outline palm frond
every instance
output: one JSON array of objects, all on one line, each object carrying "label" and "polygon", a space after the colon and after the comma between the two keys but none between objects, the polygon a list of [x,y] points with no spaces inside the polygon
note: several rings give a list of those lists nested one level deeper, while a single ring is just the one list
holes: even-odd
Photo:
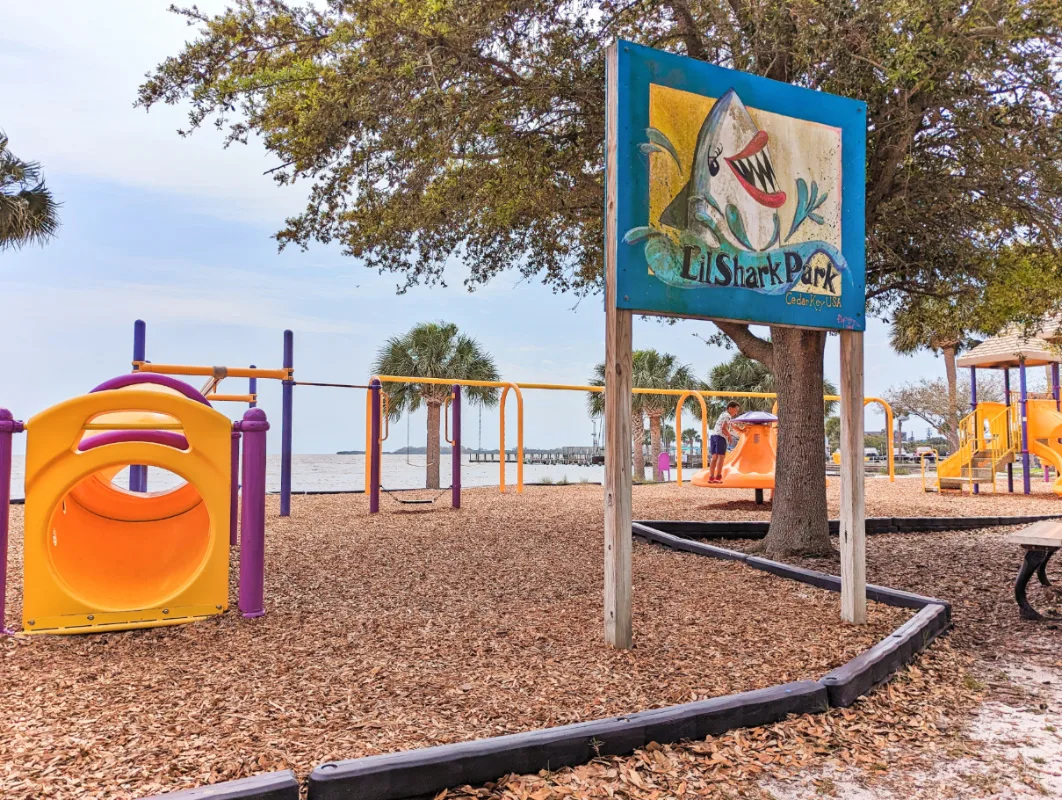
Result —
[{"label": "palm frond", "polygon": [[7,249],[18,249],[28,244],[43,244],[56,235],[59,227],[58,209],[59,205],[43,181],[40,165],[35,162],[27,162],[18,158],[8,150],[8,137],[0,131],[0,251]]}]

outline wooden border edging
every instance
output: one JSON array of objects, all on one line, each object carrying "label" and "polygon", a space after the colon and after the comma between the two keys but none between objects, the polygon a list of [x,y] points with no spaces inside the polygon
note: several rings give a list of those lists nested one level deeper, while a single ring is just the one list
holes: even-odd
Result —
[{"label": "wooden border edging", "polygon": [[[894,533],[915,533],[975,529],[980,528],[1024,524],[1050,519],[1059,519],[1062,515],[1044,515],[997,517],[893,517],[867,518],[865,522],[867,535]],[[692,538],[749,539],[765,538],[769,527],[769,521],[692,521],[670,520],[643,520],[638,523],[666,533]],[[837,536],[839,529],[839,520],[829,520],[830,535]]]},{"label": "wooden border edging", "polygon": [[[876,686],[884,682],[926,648],[938,636],[951,628],[951,606],[948,602],[900,590],[867,584],[867,599],[896,607],[918,609],[918,613],[886,638],[823,677],[819,682],[827,689],[831,707],[847,707]],[[747,566],[834,592],[840,592],[840,578],[823,573],[684,539],[680,536],[656,530],[644,523],[635,523],[631,526],[636,537],[668,547],[709,557],[743,561]]]},{"label": "wooden border edging", "polygon": [[481,784],[507,774],[524,774],[582,764],[600,756],[626,755],[652,741],[661,742],[702,739],[736,728],[764,725],[784,719],[789,715],[825,711],[828,705],[827,689],[818,681],[801,681],[707,700],[635,713],[630,715],[479,740],[322,764],[313,770],[309,779],[309,800],[392,800],[430,796],[450,786]]},{"label": "wooden border edging", "polygon": [[300,784],[291,770],[284,770],[216,784],[178,791],[150,797],[144,800],[299,800]]},{"label": "wooden border edging", "polygon": [[[603,719],[478,740],[319,764],[308,779],[309,800],[406,800],[431,797],[448,787],[483,784],[509,774],[525,774],[583,764],[599,756],[626,755],[651,742],[664,743],[702,739],[738,728],[761,726],[786,719],[789,715],[824,712],[831,707],[846,707],[888,679],[951,627],[951,603],[904,591],[867,584],[867,599],[892,606],[916,609],[918,613],[884,639],[816,681],[800,681],[753,691]],[[680,551],[722,560],[737,561],[764,572],[839,593],[840,577],[685,538],[702,531],[707,523],[689,522],[633,523],[633,537]],[[291,772],[282,772],[163,795],[150,800],[298,800],[298,784]],[[969,527],[1014,524],[1041,519],[1027,517],[981,518]],[[879,518],[881,532],[892,532],[911,523],[911,518]],[[727,523],[737,538],[756,538],[749,526],[767,523]],[[656,523],[683,532],[686,536],[656,528]],[[941,518],[954,529],[954,518]]]},{"label": "wooden border edging", "polygon": [[936,637],[951,627],[949,610],[942,604],[933,603],[924,606],[915,616],[887,637],[845,664],[831,671],[819,681],[828,691],[830,705],[834,707],[849,707],[860,697],[887,680],[927,647]]}]

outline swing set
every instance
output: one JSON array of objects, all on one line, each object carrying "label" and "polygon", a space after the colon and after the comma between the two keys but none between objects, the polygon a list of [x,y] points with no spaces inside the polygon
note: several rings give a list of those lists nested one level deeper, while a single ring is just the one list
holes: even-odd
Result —
[{"label": "swing set", "polygon": [[[460,508],[461,478],[461,448],[460,441],[461,387],[482,387],[500,389],[499,451],[506,453],[506,402],[511,392],[516,400],[516,493],[522,493],[524,485],[524,417],[523,390],[542,390],[586,392],[604,392],[602,386],[464,380],[388,375],[376,375],[366,384],[295,380],[294,367],[294,340],[292,331],[283,331],[283,365],[279,369],[151,363],[146,357],[146,324],[138,319],[134,326],[133,369],[139,372],[180,376],[203,376],[208,379],[203,393],[212,402],[240,402],[254,408],[258,402],[257,380],[279,380],[282,386],[280,481],[280,516],[289,516],[292,490],[292,458],[293,396],[295,386],[366,390],[365,492],[370,496],[370,512],[379,512],[379,494],[384,493],[401,505],[416,506],[432,505],[446,493],[445,489],[428,499],[400,497],[401,490],[384,487],[381,482],[382,442],[388,438],[390,410],[384,385],[392,383],[431,384],[451,387],[443,411],[446,441],[452,446],[452,508]],[[689,400],[696,400],[700,408],[703,441],[706,437],[708,421],[707,397],[743,398],[774,398],[775,394],[759,392],[730,392],[632,387],[632,394],[674,395],[680,408]],[[249,386],[246,394],[221,394],[218,390],[223,380],[246,377]],[[147,467],[134,465],[130,469],[130,490],[147,492]],[[892,436],[891,410],[885,401],[867,397],[864,402],[881,404],[888,423],[885,428]],[[506,459],[499,458],[499,492],[507,493]],[[888,447],[890,480],[894,480],[891,440]],[[409,439],[407,418],[407,463],[413,464],[409,458]],[[681,454],[679,450],[679,479],[681,484]],[[702,452],[702,467],[706,468],[706,454]],[[837,400],[836,395],[824,399]]]}]

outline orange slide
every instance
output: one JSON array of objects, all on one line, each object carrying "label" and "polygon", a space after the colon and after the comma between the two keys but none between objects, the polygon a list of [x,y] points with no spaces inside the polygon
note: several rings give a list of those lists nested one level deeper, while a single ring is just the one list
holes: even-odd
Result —
[{"label": "orange slide", "polygon": [[[1028,445],[1029,452],[1037,456],[1043,464],[1054,468],[1056,476],[1062,476],[1062,417],[1054,400],[1039,400],[1029,400],[1027,405]],[[1053,484],[1053,491],[1058,495],[1062,495],[1062,477],[1057,477]]]},{"label": "orange slide", "polygon": [[728,488],[775,489],[775,469],[777,442],[777,416],[764,412],[748,412],[737,417],[732,421],[739,432],[738,444],[726,455],[722,471],[722,483],[708,483],[709,470],[703,470],[696,473],[692,480],[693,485],[706,488]]}]

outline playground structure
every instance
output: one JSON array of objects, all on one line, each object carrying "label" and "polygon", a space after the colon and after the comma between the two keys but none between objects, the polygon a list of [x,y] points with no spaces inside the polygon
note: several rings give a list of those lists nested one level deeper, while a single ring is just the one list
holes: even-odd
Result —
[{"label": "playground structure", "polygon": [[[1021,458],[1023,494],[1031,493],[1030,456],[1036,455],[1044,466],[1044,481],[1049,479],[1050,468],[1055,468],[1054,492],[1062,496],[1062,404],[1060,400],[1059,364],[1062,355],[1047,339],[1024,335],[1015,329],[987,340],[958,359],[958,366],[970,368],[971,412],[958,422],[959,447],[952,455],[938,460],[935,482],[926,480],[924,454],[922,458],[923,489],[927,491],[962,491],[968,487],[975,495],[986,485],[997,491],[997,477],[1001,468],[1007,468],[1007,491],[1014,492],[1014,462]],[[1004,402],[977,400],[977,369],[1002,369],[1004,382]],[[1050,370],[1050,392],[1039,394],[1028,392],[1027,367],[1044,366]],[[1015,393],[1011,388],[1011,370],[1017,368],[1020,388]]]},{"label": "playground structure", "polygon": [[775,468],[777,448],[777,415],[760,412],[747,412],[734,418],[733,423],[738,431],[738,443],[727,453],[722,469],[722,482],[709,484],[709,473],[706,469],[696,473],[691,482],[695,486],[706,488],[754,488],[757,505],[763,503],[765,489],[775,489]]},{"label": "playground structure", "polygon": [[[266,433],[269,426],[262,409],[249,409],[236,424],[215,409],[201,392],[169,376],[134,373],[107,380],[88,393],[39,412],[24,425],[0,409],[0,501],[0,626],[3,620],[12,434],[27,431],[23,601],[23,633],[79,633],[181,624],[221,613],[228,608],[229,548],[237,543],[237,524],[239,444],[243,441],[243,490],[239,606],[245,617],[264,614],[264,524]],[[186,482],[169,490],[155,492],[118,488],[113,479],[126,466],[166,468]]]},{"label": "playground structure", "polygon": [[[505,452],[505,401],[510,389],[515,394],[517,406],[516,492],[523,493],[524,444],[523,431],[524,413],[523,390],[590,392],[605,392],[602,386],[465,380],[385,375],[373,377],[366,389],[365,491],[370,497],[370,511],[379,512],[382,487],[377,463],[382,461],[382,444],[388,437],[389,405],[384,383],[452,384],[452,393],[446,404],[457,398],[456,407],[459,420],[459,386],[497,387],[502,390],[500,402],[499,452]],[[763,502],[763,489],[774,489],[774,468],[777,436],[775,428],[777,417],[773,414],[749,417],[763,412],[749,412],[742,417],[757,429],[750,432],[756,442],[743,450],[740,457],[728,458],[727,479],[720,485],[713,484],[711,488],[753,488],[758,504]],[[696,400],[700,410],[702,441],[707,441],[709,420],[706,398],[739,398],[776,399],[775,393],[632,387],[631,393],[676,396],[676,407],[682,409],[688,399]],[[889,449],[888,468],[890,482],[895,480],[894,461],[892,454],[892,408],[881,398],[866,397],[863,404],[879,403],[885,415]],[[460,446],[446,437],[452,446],[452,486],[456,487],[452,504],[456,509],[460,504]],[[676,414],[676,475],[678,485],[682,485],[682,445],[681,414]],[[499,458],[499,490],[506,492],[505,459]],[[768,431],[759,428],[769,428],[770,452],[761,449],[759,437]],[[702,469],[707,469],[707,449],[701,447]],[[424,504],[434,500],[399,500],[398,502]],[[824,395],[824,401],[840,401],[839,395]],[[692,485],[705,487],[709,485],[695,478]]]},{"label": "playground structure", "polygon": [[[499,449],[504,453],[506,445],[506,401],[511,392],[516,402],[516,493],[523,492],[524,442],[524,391],[536,390],[604,393],[603,386],[501,381],[479,381],[387,375],[373,376],[367,384],[296,380],[294,366],[294,333],[288,329],[283,332],[282,366],[278,368],[243,367],[153,363],[147,359],[146,323],[138,319],[134,324],[132,368],[134,372],[187,378],[197,376],[207,378],[200,392],[208,401],[246,403],[251,409],[258,406],[258,380],[278,380],[282,387],[280,475],[280,517],[290,516],[292,485],[292,453],[294,388],[299,386],[362,390],[366,391],[365,460],[364,489],[370,496],[370,506],[378,510],[380,492],[388,493],[377,470],[374,478],[373,466],[389,433],[389,410],[386,383],[438,384],[451,386],[449,405],[456,399],[454,433],[460,437],[460,397],[453,387],[484,386],[500,389],[499,418]],[[700,409],[702,441],[706,441],[709,427],[707,398],[733,398],[776,399],[774,392],[729,392],[689,389],[665,389],[632,387],[632,394],[674,395],[677,407],[682,408],[691,399]],[[893,415],[890,405],[878,397],[865,397],[862,405],[879,404],[885,416],[888,435],[888,472],[890,481],[895,480],[892,439]],[[132,491],[147,492],[147,465],[136,464],[130,468],[129,486]],[[452,507],[460,507],[460,445],[452,459]],[[681,417],[676,416],[677,483],[683,485]],[[223,394],[219,388],[226,379],[248,379],[248,392]],[[507,492],[506,459],[499,458],[499,492]],[[428,504],[435,501],[403,500],[402,504]],[[379,418],[378,429],[373,433],[374,407]],[[701,453],[702,469],[707,469],[707,451]],[[840,395],[826,395],[825,401],[841,401]]]}]

